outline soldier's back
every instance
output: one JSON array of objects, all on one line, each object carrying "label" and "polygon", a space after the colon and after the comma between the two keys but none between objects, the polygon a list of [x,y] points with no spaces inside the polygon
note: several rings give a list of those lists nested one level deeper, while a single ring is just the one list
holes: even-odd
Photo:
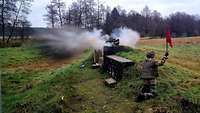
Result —
[{"label": "soldier's back", "polygon": [[146,59],[143,63],[141,77],[141,79],[155,79],[158,75],[158,66],[156,66],[157,61],[156,61],[153,59]]}]

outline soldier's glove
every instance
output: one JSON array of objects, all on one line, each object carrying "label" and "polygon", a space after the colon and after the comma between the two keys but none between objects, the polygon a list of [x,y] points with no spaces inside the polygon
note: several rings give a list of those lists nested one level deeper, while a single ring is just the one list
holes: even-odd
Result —
[{"label": "soldier's glove", "polygon": [[165,52],[165,56],[168,57],[169,55],[169,53],[167,52]]},{"label": "soldier's glove", "polygon": [[165,62],[166,59],[167,61],[168,57],[167,56],[163,56],[163,59],[162,57],[161,62]]},{"label": "soldier's glove", "polygon": [[164,56],[163,59],[164,60],[168,59],[168,56]]}]

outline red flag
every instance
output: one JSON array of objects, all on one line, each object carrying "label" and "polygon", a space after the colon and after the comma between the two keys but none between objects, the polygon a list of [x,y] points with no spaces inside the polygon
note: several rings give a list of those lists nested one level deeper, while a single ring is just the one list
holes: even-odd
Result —
[{"label": "red flag", "polygon": [[173,45],[171,35],[170,30],[167,30],[166,35],[166,44],[170,43],[169,44],[172,49]]}]

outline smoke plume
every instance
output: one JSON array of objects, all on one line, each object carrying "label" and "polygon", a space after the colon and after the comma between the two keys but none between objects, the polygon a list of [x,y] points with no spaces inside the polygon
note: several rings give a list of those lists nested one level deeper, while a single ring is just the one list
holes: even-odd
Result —
[{"label": "smoke plume", "polygon": [[130,29],[126,28],[118,28],[120,29],[115,29],[112,34],[113,37],[120,39],[120,45],[128,46],[134,48],[135,48],[136,43],[139,41],[140,37],[139,33]]},{"label": "smoke plume", "polygon": [[[105,44],[105,42],[109,37],[108,35],[104,35],[102,34],[102,30],[99,30],[95,29],[91,31],[87,31],[72,27],[67,27],[69,28],[62,29],[52,30],[47,33],[43,33],[43,35],[40,35],[35,38],[40,41],[40,47],[43,48],[48,55],[59,56],[70,56],[74,54],[75,53],[80,52],[88,48],[101,49],[102,49]],[[112,36],[115,38],[119,38],[120,40],[120,45],[135,47],[135,45],[139,39],[140,36],[139,35],[137,32],[127,28],[121,28],[113,31]]]}]

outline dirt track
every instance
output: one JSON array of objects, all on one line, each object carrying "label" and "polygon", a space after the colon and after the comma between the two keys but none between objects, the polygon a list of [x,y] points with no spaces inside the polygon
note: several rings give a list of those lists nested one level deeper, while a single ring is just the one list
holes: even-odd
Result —
[{"label": "dirt track", "polygon": [[75,56],[70,58],[60,59],[61,60],[56,59],[46,58],[36,59],[30,62],[22,64],[12,64],[7,67],[10,68],[21,68],[19,67],[26,69],[31,69],[29,70],[36,69],[47,69],[51,70],[55,69],[60,68],[68,64],[70,64],[75,61],[75,60],[79,58],[79,55],[77,55]]}]

